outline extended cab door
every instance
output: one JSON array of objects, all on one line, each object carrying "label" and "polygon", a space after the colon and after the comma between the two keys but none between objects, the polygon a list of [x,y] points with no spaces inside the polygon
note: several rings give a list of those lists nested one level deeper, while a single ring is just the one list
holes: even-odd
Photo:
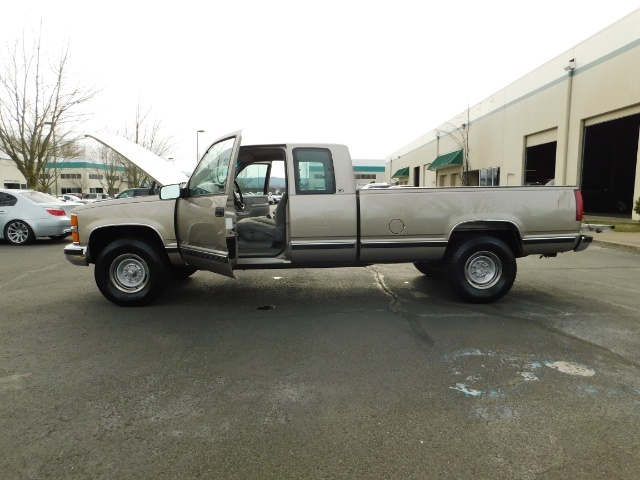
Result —
[{"label": "extended cab door", "polygon": [[290,145],[291,149],[290,176],[293,180],[293,188],[288,190],[288,200],[291,253],[293,263],[325,265],[351,265],[357,263],[357,233],[358,217],[352,164],[346,146],[328,146]]},{"label": "extended cab door", "polygon": [[237,242],[235,228],[236,218],[233,199],[233,187],[235,170],[241,138],[239,131],[218,140],[207,150],[188,183],[186,191],[176,203],[176,227],[179,248],[185,262],[192,266],[232,277],[237,258]]}]

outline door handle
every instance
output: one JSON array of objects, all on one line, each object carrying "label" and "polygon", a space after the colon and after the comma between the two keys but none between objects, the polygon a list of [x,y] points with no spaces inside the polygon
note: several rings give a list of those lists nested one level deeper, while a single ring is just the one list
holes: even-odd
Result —
[{"label": "door handle", "polygon": [[224,207],[216,207],[215,210],[215,216],[218,217],[224,217],[225,211]]}]

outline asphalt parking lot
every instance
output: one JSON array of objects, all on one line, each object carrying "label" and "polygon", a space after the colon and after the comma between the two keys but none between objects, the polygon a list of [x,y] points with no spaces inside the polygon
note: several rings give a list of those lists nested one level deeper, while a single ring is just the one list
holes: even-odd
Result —
[{"label": "asphalt parking lot", "polygon": [[0,469],[3,478],[214,478],[218,479],[287,478],[507,478],[638,478],[640,456],[640,256],[592,246],[586,252],[561,254],[555,259],[519,259],[519,275],[512,292],[493,305],[462,304],[441,283],[423,278],[411,265],[378,265],[361,269],[240,271],[236,281],[200,271],[187,281],[177,282],[156,302],[146,308],[124,309],[108,303],[93,282],[93,268],[72,267],[61,254],[65,242],[39,241],[34,246],[14,247],[0,242],[0,313],[2,363],[0,373]]}]

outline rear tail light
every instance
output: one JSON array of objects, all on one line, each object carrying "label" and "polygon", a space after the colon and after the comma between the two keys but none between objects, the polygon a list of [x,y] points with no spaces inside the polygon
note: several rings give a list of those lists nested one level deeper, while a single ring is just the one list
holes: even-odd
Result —
[{"label": "rear tail light", "polygon": [[66,215],[65,211],[61,209],[51,208],[46,208],[45,210],[50,214],[54,216],[66,216]]},{"label": "rear tail light", "polygon": [[584,204],[581,192],[577,189],[574,190],[574,191],[576,207],[576,221],[581,221],[583,220],[584,208]]},{"label": "rear tail light", "polygon": [[70,217],[71,221],[71,227],[72,241],[78,244],[79,240],[78,227],[78,223],[77,214],[73,213],[72,213]]}]

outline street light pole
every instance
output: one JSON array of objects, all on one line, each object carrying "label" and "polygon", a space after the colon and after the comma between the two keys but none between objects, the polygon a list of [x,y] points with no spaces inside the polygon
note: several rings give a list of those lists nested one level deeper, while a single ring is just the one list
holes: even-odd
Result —
[{"label": "street light pole", "polygon": [[199,135],[200,133],[204,133],[204,130],[197,130],[196,139],[196,165],[197,165],[200,159],[199,154]]}]

